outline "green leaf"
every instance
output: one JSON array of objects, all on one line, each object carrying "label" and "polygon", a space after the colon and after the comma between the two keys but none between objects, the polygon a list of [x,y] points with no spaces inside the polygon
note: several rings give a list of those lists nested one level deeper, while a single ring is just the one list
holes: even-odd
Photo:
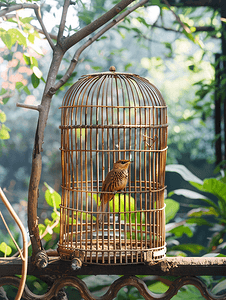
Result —
[{"label": "green leaf", "polygon": [[32,84],[34,88],[37,88],[40,82],[40,79],[33,73],[31,77]]},{"label": "green leaf", "polygon": [[31,93],[27,86],[24,86],[23,90],[25,91],[27,95],[31,95]]},{"label": "green leaf", "polygon": [[[30,57],[30,59],[32,67],[33,69],[34,66],[38,68],[38,62],[36,58],[34,57]],[[37,77],[38,77],[38,76],[37,75]]]},{"label": "green leaf", "polygon": [[31,65],[31,63],[30,56],[29,56],[25,54],[23,54],[23,56],[24,60],[27,65]]},{"label": "green leaf", "polygon": [[[47,227],[48,226],[42,225],[44,224],[40,224],[38,225],[39,229],[39,235],[42,235],[45,231]],[[42,238],[47,242],[50,241],[52,238],[52,234],[48,233]]]},{"label": "green leaf", "polygon": [[42,77],[42,73],[38,67],[34,66],[33,67],[32,69],[37,78],[41,79],[40,78]]},{"label": "green leaf", "polygon": [[189,216],[192,217],[199,217],[209,215],[213,215],[217,217],[219,216],[219,214],[215,209],[214,207],[208,207],[206,208],[201,208],[195,209],[190,212],[189,211]]},{"label": "green leaf", "polygon": [[3,123],[6,121],[6,115],[1,109],[0,111],[0,122]]},{"label": "green leaf", "polygon": [[204,299],[200,292],[196,287],[189,285],[185,287],[183,287],[181,288],[177,294],[178,295],[173,296],[172,300],[202,300]]},{"label": "green leaf", "polygon": [[16,88],[19,92],[20,91],[24,88],[24,84],[21,82],[16,82]]},{"label": "green leaf", "polygon": [[3,42],[9,50],[10,50],[15,42],[9,33],[5,32],[2,32],[0,31],[1,34],[0,35]]},{"label": "green leaf", "polygon": [[35,36],[34,34],[29,34],[28,36],[28,40],[33,44],[34,44]]},{"label": "green leaf", "polygon": [[223,280],[216,285],[212,290],[211,292],[214,294],[217,294],[218,293],[226,290],[226,279]]},{"label": "green leaf", "polygon": [[174,218],[180,207],[180,204],[176,201],[172,199],[165,199],[165,205],[166,203],[165,212],[165,216],[166,224],[169,223],[170,220]]},{"label": "green leaf", "polygon": [[180,244],[182,245],[173,246],[172,249],[175,250],[188,251],[194,254],[199,254],[201,250],[205,250],[207,249],[203,246],[198,244]]},{"label": "green leaf", "polygon": [[153,5],[160,6],[161,5],[160,0],[151,0],[151,4]]},{"label": "green leaf", "polygon": [[44,232],[46,228],[47,227],[43,224],[38,224],[39,232],[40,237]]},{"label": "green leaf", "polygon": [[45,198],[48,205],[57,209],[58,208],[60,207],[61,200],[61,196],[52,188],[46,183],[44,183],[47,188],[46,192],[45,193]]},{"label": "green leaf", "polygon": [[207,192],[208,192],[216,196],[220,199],[223,199],[226,205],[226,184],[219,180],[215,178],[209,178],[211,179],[206,179],[204,180],[203,189]]},{"label": "green leaf", "polygon": [[132,65],[132,63],[129,63],[125,65],[125,71],[127,71]]},{"label": "green leaf", "polygon": [[13,45],[16,41],[21,45],[27,47],[27,44],[26,39],[23,35],[18,29],[14,28],[10,29],[9,28],[8,33],[12,38],[13,42],[14,40]]},{"label": "green leaf", "polygon": [[11,253],[12,252],[12,248],[9,246],[4,242],[3,241],[0,245],[0,251],[4,253],[6,255],[4,256],[9,256]]},{"label": "green leaf", "polygon": [[10,138],[9,131],[11,130],[3,124],[2,124],[0,128],[0,139],[5,140]]},{"label": "green leaf", "polygon": [[29,23],[35,18],[31,17],[20,18],[22,17],[19,18],[20,20],[23,24]]},{"label": "green leaf", "polygon": [[192,237],[193,236],[193,232],[192,231],[188,226],[184,225],[181,225],[169,231],[177,237],[180,237],[184,235],[182,234],[186,234],[188,237]]},{"label": "green leaf", "polygon": [[[134,211],[135,209],[135,200],[133,197],[129,197],[129,195],[125,194],[119,194],[117,193],[112,201],[109,202],[110,210],[110,211],[114,211],[114,207],[115,208],[115,212],[119,212]],[[121,214],[121,220],[124,220],[125,218],[125,214]],[[126,214],[126,220],[129,221],[129,214]],[[140,215],[138,212],[137,214],[137,219],[141,218],[140,217]],[[132,215],[132,219],[135,219],[135,216],[133,212]]]},{"label": "green leaf", "polygon": [[107,36],[103,36],[98,39],[97,40],[97,41],[107,39],[108,37]]},{"label": "green leaf", "polygon": [[57,220],[60,220],[60,213],[56,211],[52,212],[51,216],[54,222]]},{"label": "green leaf", "polygon": [[160,281],[157,282],[155,282],[155,283],[148,286],[148,289],[152,292],[157,294],[161,294],[166,292],[169,288],[170,287]]},{"label": "green leaf", "polygon": [[205,225],[208,226],[212,227],[214,225],[212,224],[206,220],[200,217],[198,218],[188,218],[190,219],[186,220],[186,223],[191,224],[195,224],[199,226]]},{"label": "green leaf", "polygon": [[171,172],[175,172],[181,175],[183,179],[190,182],[190,181],[195,182],[201,184],[203,184],[203,181],[189,171],[185,166],[177,164],[166,165],[166,171]]},{"label": "green leaf", "polygon": [[97,66],[92,66],[92,69],[96,71],[100,71],[102,68],[103,67]]}]

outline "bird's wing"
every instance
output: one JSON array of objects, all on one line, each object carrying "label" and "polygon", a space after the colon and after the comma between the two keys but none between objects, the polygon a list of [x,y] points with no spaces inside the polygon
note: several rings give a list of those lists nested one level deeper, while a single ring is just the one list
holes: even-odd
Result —
[{"label": "bird's wing", "polygon": [[114,172],[113,170],[109,172],[106,177],[103,183],[102,187],[102,191],[112,191],[111,189],[111,185],[114,180],[115,174],[115,170]]}]

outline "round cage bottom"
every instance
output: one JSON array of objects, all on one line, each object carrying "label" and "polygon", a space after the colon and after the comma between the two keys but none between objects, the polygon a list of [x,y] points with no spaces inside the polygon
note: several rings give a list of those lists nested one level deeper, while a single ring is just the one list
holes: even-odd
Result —
[{"label": "round cage bottom", "polygon": [[[62,244],[58,243],[58,251],[62,260],[69,260],[75,257],[80,258],[83,262],[88,263],[102,263],[109,264],[113,263],[115,264],[142,263],[150,261],[155,261],[160,260],[164,258],[166,253],[166,246],[165,242],[162,246],[150,247],[150,240],[142,240],[144,241],[127,239],[122,240],[118,238],[106,240],[104,237],[101,239],[91,240],[89,239],[84,242],[84,241],[68,243],[70,236],[65,236],[65,240]],[[164,240],[161,238],[162,237],[158,237],[158,244],[162,244],[159,242]],[[152,241],[151,244],[157,244],[157,241]]]}]

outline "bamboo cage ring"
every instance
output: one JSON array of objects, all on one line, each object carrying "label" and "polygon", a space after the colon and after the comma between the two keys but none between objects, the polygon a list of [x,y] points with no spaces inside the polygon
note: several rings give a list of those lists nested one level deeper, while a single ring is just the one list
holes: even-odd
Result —
[{"label": "bamboo cage ring", "polygon": [[[146,79],[134,74],[116,72],[115,68],[111,67],[109,72],[91,74],[82,76],[65,94],[61,108],[61,151],[62,173],[62,197],[60,209],[60,239],[58,245],[58,250],[62,259],[69,259],[78,258],[85,263],[124,264],[159,260],[165,257],[166,250],[165,235],[165,206],[164,201],[165,179],[165,170],[167,146],[167,106],[159,90]],[[126,185],[122,190],[112,191],[104,189],[106,176],[114,167],[117,161],[131,161],[126,173],[127,179]],[[112,200],[107,202],[105,211],[100,210],[105,196]],[[103,221],[98,223],[100,213]]]}]

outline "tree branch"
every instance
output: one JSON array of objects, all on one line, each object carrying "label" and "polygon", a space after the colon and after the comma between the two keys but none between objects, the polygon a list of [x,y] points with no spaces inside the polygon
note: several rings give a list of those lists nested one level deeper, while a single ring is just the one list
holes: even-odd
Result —
[{"label": "tree branch", "polygon": [[[215,30],[216,29],[212,26],[195,26],[194,24],[195,30],[196,28],[195,32],[211,32]],[[166,31],[172,31],[177,33],[181,33],[183,32],[169,27],[166,27],[155,24],[155,25],[152,26],[158,28],[165,30]]]},{"label": "tree branch", "polygon": [[57,40],[60,45],[60,41],[63,36],[63,32],[65,28],[66,18],[68,9],[70,5],[70,0],[65,0],[64,7],[63,5],[63,10],[60,24],[59,29]]},{"label": "tree branch", "polygon": [[46,38],[48,41],[52,49],[54,49],[54,47],[55,47],[51,38],[49,35],[49,33],[48,33],[44,24],[41,17],[40,7],[36,8],[34,10],[37,18],[40,24],[44,34],[46,37]]},{"label": "tree branch", "polygon": [[36,4],[26,3],[22,4],[16,4],[3,9],[0,12],[0,17],[2,17],[6,14],[10,12],[18,10],[27,8],[31,9],[35,9],[34,10],[39,8],[40,7]]},{"label": "tree branch", "polygon": [[118,14],[130,4],[135,0],[122,0],[111,9],[99,18],[77,32],[71,36],[67,37],[64,42],[64,51],[66,51],[81,40],[89,35],[116,16]]},{"label": "tree branch", "polygon": [[191,34],[191,32],[190,28],[183,23],[178,15],[172,10],[170,5],[168,1],[167,0],[163,0],[163,1],[169,9],[171,11],[175,17],[177,21],[188,34]]},{"label": "tree branch", "polygon": [[82,52],[90,45],[111,28],[116,25],[120,22],[128,15],[139,7],[143,5],[150,0],[143,0],[138,3],[132,7],[128,9],[119,16],[114,19],[104,27],[79,48],[78,49],[72,59],[69,67],[64,76],[51,88],[50,87],[49,93],[54,94],[55,94],[57,90],[67,82],[74,70],[78,62],[79,57]]}]

